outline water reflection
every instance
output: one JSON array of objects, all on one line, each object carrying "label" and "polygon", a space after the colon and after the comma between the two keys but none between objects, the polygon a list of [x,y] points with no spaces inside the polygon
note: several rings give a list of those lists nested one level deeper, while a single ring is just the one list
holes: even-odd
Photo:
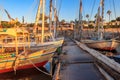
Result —
[{"label": "water reflection", "polygon": [[97,50],[104,55],[105,55],[109,57],[113,56],[120,55],[120,53],[119,53],[115,51],[103,51]]},{"label": "water reflection", "polygon": [[[0,80],[52,80],[51,76],[45,74],[41,72],[34,68],[31,69],[21,70],[20,70],[16,72],[16,76],[14,73],[15,72],[3,73],[5,74],[0,74]],[[45,70],[45,68],[39,68],[46,72],[48,72],[46,69],[50,69],[49,62],[47,65]]]},{"label": "water reflection", "polygon": [[111,59],[112,59],[117,62],[120,63],[120,53],[116,52],[103,51],[99,51],[99,52],[108,57]]}]

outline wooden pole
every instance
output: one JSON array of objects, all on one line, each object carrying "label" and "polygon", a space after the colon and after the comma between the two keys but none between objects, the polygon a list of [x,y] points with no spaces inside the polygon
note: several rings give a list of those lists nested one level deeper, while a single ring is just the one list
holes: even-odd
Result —
[{"label": "wooden pole", "polygon": [[3,44],[4,46],[3,41],[3,35],[2,38],[2,54],[4,51]]},{"label": "wooden pole", "polygon": [[45,42],[44,41],[44,25],[45,19],[44,21],[45,16],[44,18],[45,10],[45,0],[41,1],[43,2],[42,5],[42,29],[41,36],[42,34],[41,39],[41,43]]},{"label": "wooden pole", "polygon": [[49,20],[49,30],[51,34],[52,30],[51,31],[52,24],[52,0],[50,0],[50,7]]},{"label": "wooden pole", "polygon": [[30,34],[28,32],[28,43],[30,49]]},{"label": "wooden pole", "polygon": [[40,17],[40,11],[42,4],[42,0],[40,0],[37,12],[36,17],[35,23],[34,26],[34,31],[33,31],[36,36],[37,27],[38,29],[38,24]]},{"label": "wooden pole", "polygon": [[57,13],[56,8],[56,0],[55,0],[54,13],[54,39],[56,36],[56,17]]},{"label": "wooden pole", "polygon": [[[25,52],[25,44],[26,46],[25,40],[26,42],[25,38],[24,29],[22,29],[23,33],[23,40],[24,52]],[[25,55],[26,55],[27,54],[25,54]]]},{"label": "wooden pole", "polygon": [[15,28],[16,35],[15,38],[16,50],[16,56],[18,56],[18,45],[17,34],[17,28]]},{"label": "wooden pole", "polygon": [[78,33],[80,41],[82,38],[82,28],[83,30],[82,21],[82,0],[80,0],[80,4],[79,15],[79,27],[78,25],[79,29],[79,33]]}]

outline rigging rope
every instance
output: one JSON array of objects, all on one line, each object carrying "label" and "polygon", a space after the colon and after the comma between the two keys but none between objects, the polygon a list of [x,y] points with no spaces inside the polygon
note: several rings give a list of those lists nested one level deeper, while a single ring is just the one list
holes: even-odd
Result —
[{"label": "rigging rope", "polygon": [[113,5],[115,17],[116,20],[116,12],[115,5],[115,1],[113,0]]},{"label": "rigging rope", "polygon": [[[76,19],[74,20],[78,20],[79,10],[79,5],[77,5],[75,17]],[[80,3],[79,1],[78,3]]]},{"label": "rigging rope", "polygon": [[58,16],[59,18],[59,14],[61,9],[62,4],[62,0],[60,0],[60,3],[58,11]]},{"label": "rigging rope", "polygon": [[109,0],[109,5],[111,11],[111,0]]},{"label": "rigging rope", "polygon": [[28,59],[31,64],[39,71],[47,75],[52,76],[52,75],[42,70],[38,67],[29,59]]},{"label": "rigging rope", "polygon": [[[33,11],[37,7],[37,4],[39,3],[38,0],[34,0],[32,5],[30,7],[26,14],[25,14],[26,20],[30,20],[32,16],[31,15],[30,13],[32,13]],[[31,16],[31,17],[30,16]]]},{"label": "rigging rope", "polygon": [[5,12],[5,11],[4,7],[0,6],[0,13],[1,11],[0,18],[0,25],[2,20],[2,16]]},{"label": "rigging rope", "polygon": [[[23,52],[19,54],[15,59],[13,64],[13,68],[16,75],[16,71],[19,63],[16,64],[16,61],[20,60],[20,57],[23,56],[23,55],[23,54],[27,54],[27,52]],[[28,56],[24,55],[26,58],[28,60],[29,60],[30,63],[39,71],[47,75],[52,76],[52,75],[42,70],[38,67],[28,58],[27,57]]]},{"label": "rigging rope", "polygon": [[[115,8],[115,1],[113,0],[113,8],[114,8],[115,20],[117,17],[116,17],[116,8]],[[118,33],[118,35],[120,35],[120,32],[119,32],[119,27],[117,28],[117,33]],[[117,23],[116,23],[116,26],[117,26]],[[120,38],[120,36],[119,37]],[[117,22],[117,21],[116,21]]]},{"label": "rigging rope", "polygon": [[[86,15],[85,10],[83,5],[83,14],[82,19],[86,17]],[[84,17],[83,18],[83,16],[84,16]]]},{"label": "rigging rope", "polygon": [[90,21],[93,13],[93,11],[95,6],[96,0],[94,0],[91,13],[90,16]]},{"label": "rigging rope", "polygon": [[[109,0],[109,9],[111,12],[112,8],[111,9],[112,5],[111,0]],[[113,15],[111,14],[110,13],[110,18],[113,19]],[[105,15],[105,17],[106,17],[106,16]]]}]

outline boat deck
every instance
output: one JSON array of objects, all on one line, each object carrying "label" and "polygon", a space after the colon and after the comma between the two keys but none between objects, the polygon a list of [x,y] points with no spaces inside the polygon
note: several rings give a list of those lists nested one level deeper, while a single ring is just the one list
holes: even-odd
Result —
[{"label": "boat deck", "polygon": [[[81,49],[73,42],[69,39],[68,38],[66,42],[65,40],[65,44],[63,46],[63,52],[66,54],[62,54],[60,57],[60,62],[61,62],[60,66],[60,70],[58,75],[57,76],[58,79],[63,80],[105,80],[105,79],[99,71],[95,65],[94,60],[94,58],[89,54]],[[57,80],[56,78],[55,80]]]}]

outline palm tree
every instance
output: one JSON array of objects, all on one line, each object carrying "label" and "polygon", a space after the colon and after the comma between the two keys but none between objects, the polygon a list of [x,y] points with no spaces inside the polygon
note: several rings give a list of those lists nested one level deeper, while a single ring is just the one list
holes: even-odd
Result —
[{"label": "palm tree", "polygon": [[110,23],[110,19],[111,11],[109,10],[108,9],[107,13],[109,16],[109,25]]},{"label": "palm tree", "polygon": [[89,19],[89,14],[88,15],[87,13],[86,18]]},{"label": "palm tree", "polygon": [[88,20],[88,27],[89,25],[89,14],[87,14],[86,17]]},{"label": "palm tree", "polygon": [[119,21],[120,21],[120,17],[117,17],[116,20]]}]

